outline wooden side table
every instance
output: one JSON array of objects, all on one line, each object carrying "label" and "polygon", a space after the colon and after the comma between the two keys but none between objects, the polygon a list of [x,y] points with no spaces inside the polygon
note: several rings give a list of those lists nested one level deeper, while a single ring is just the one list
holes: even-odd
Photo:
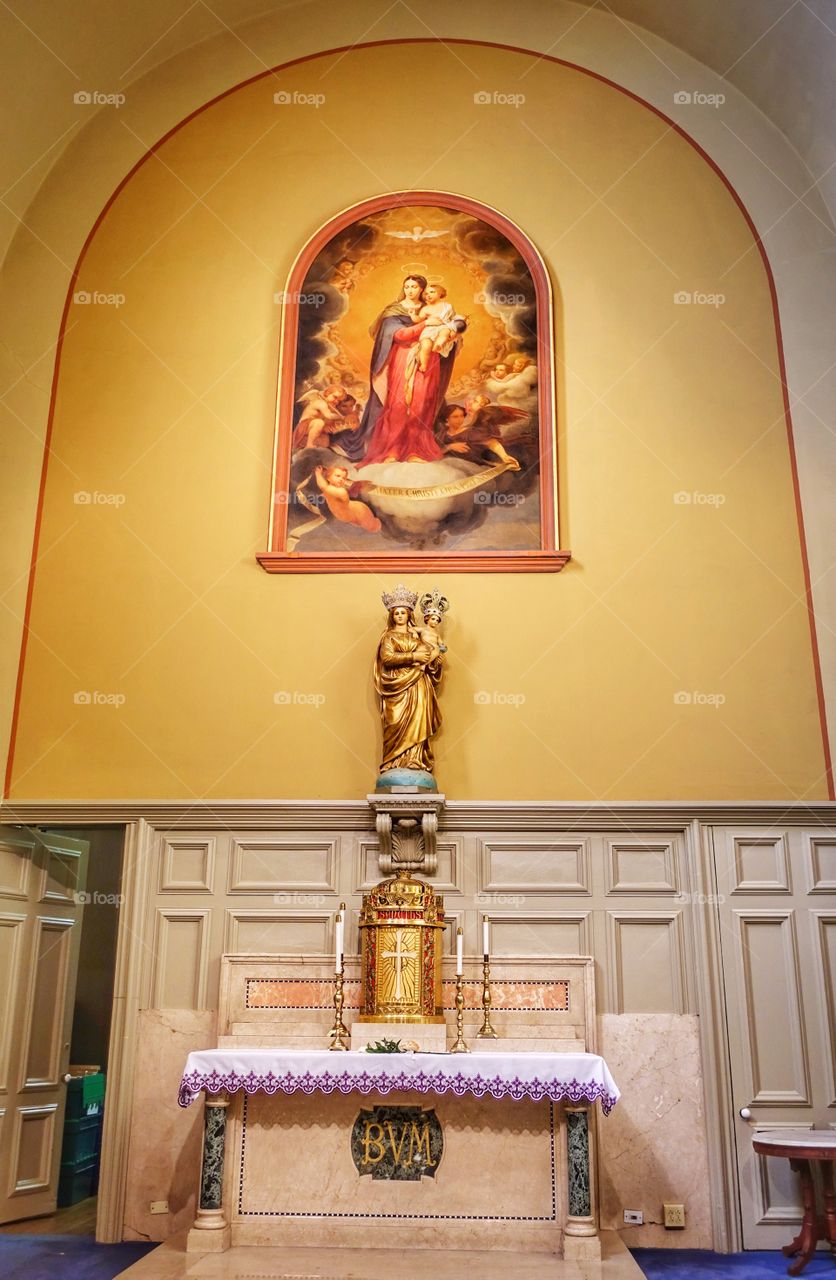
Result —
[{"label": "wooden side table", "polygon": [[[753,1150],[759,1154],[788,1158],[792,1169],[800,1174],[803,1203],[803,1217],[800,1232],[791,1243],[782,1248],[784,1256],[797,1259],[788,1269],[788,1275],[798,1276],[815,1252],[819,1239],[828,1240],[832,1254],[836,1247],[836,1198],[833,1187],[833,1163],[836,1159],[836,1131],[790,1129],[786,1130],[755,1131],[753,1135]],[[811,1165],[818,1162],[821,1169],[824,1203],[821,1215],[817,1211],[815,1187]]]}]

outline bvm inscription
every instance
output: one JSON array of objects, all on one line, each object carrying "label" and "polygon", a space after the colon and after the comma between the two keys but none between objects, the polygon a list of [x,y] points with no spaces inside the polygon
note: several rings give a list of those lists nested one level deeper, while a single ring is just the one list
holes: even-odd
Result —
[{"label": "bvm inscription", "polygon": [[359,1175],[371,1175],[373,1179],[419,1181],[422,1176],[434,1177],[443,1153],[443,1132],[435,1111],[413,1106],[378,1106],[361,1110],[353,1126],[351,1137],[351,1154]]}]

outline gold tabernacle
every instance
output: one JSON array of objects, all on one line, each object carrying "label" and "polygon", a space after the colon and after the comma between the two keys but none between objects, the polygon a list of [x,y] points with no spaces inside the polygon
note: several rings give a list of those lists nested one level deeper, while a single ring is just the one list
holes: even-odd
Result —
[{"label": "gold tabernacle", "polygon": [[445,926],[443,900],[430,885],[403,871],[394,879],[384,881],[364,896],[359,924],[362,938],[362,1010],[358,1020],[363,1022],[422,1023],[443,1023],[441,978],[442,932]]}]

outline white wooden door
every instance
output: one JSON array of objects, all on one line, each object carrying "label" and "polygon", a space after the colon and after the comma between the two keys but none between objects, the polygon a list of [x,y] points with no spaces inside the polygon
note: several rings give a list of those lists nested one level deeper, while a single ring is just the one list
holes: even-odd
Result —
[{"label": "white wooden door", "polygon": [[836,1007],[833,996],[836,979],[836,835],[818,831],[730,828],[714,832],[723,968],[726,999],[743,1240],[745,1249],[777,1249],[794,1237],[802,1216],[797,1181],[786,1160],[756,1155],[751,1148],[754,1128],[836,1127]]},{"label": "white wooden door", "polygon": [[89,846],[86,842],[25,828],[4,827],[0,829],[0,1222],[14,1221],[48,1213],[55,1209],[67,1086],[63,1078],[69,1063],[70,1041]]}]

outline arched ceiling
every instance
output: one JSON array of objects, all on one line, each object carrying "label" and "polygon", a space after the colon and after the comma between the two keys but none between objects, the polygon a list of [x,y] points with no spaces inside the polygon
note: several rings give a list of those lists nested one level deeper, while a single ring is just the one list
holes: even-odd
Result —
[{"label": "arched ceiling", "polygon": [[[619,0],[575,0],[579,5],[606,11],[671,43],[727,80],[746,96],[780,129],[802,157],[814,180],[824,180],[836,160],[836,4],[833,0]],[[830,193],[836,192],[831,173]]]},{"label": "arched ceiling", "polygon": [[[0,12],[3,118],[6,123],[2,164],[3,252],[32,198],[74,135],[89,121],[91,109],[73,101],[79,92],[120,93],[161,63],[220,34],[233,37],[252,75],[265,68],[258,51],[247,44],[247,24],[261,17],[280,22],[287,9],[304,10],[306,0],[122,0],[116,5],[110,0],[4,0]],[[796,148],[825,197],[836,153],[832,127],[836,111],[836,81],[832,74],[836,51],[836,7],[831,0],[521,0],[515,8],[479,0],[479,13],[496,8],[498,41],[514,43],[514,28],[540,17],[551,26],[557,13],[564,12],[563,31],[590,24],[590,39],[598,34],[602,22],[629,24],[640,58],[651,54],[665,68],[664,50],[653,40],[646,45],[643,31],[671,43],[726,79],[758,106]],[[404,35],[451,35],[449,30],[434,31],[405,0],[348,0],[358,42],[391,35],[392,25],[403,26]],[[671,92],[701,90],[702,85],[685,85],[670,67]],[[461,0],[455,7],[457,27],[475,0]],[[559,57],[562,37],[548,50]],[[321,32],[321,47],[329,47],[328,31]],[[239,63],[232,80],[241,78]]]}]

